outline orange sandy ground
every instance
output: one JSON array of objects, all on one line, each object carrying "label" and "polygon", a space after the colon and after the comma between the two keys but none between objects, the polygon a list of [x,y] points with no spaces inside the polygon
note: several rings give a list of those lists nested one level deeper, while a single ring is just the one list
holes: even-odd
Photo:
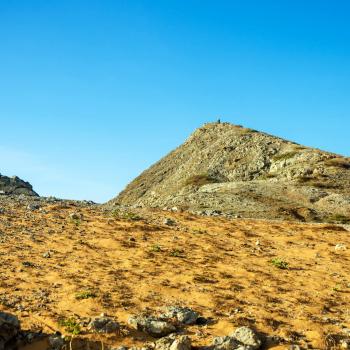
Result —
[{"label": "orange sandy ground", "polygon": [[[150,338],[129,328],[126,318],[147,308],[156,311],[165,306],[177,304],[191,307],[206,317],[212,317],[216,323],[205,327],[193,326],[186,329],[195,346],[210,345],[213,336],[227,335],[239,325],[250,325],[262,334],[282,337],[287,343],[317,348],[328,348],[334,345],[343,328],[350,327],[350,264],[350,233],[336,226],[236,219],[208,218],[198,217],[185,213],[170,213],[159,211],[143,212],[145,220],[135,221],[117,218],[97,207],[82,208],[69,204],[60,203],[44,205],[43,211],[29,211],[19,204],[13,205],[0,215],[0,310],[18,315],[23,329],[51,333],[55,330],[66,331],[58,326],[58,319],[73,317],[80,322],[103,313],[116,318],[123,326],[122,335],[102,336],[87,332],[79,336],[87,341],[102,341],[107,345],[141,345]],[[269,262],[277,256],[290,264],[287,270],[279,269]],[[97,297],[77,301],[76,294],[85,291],[93,291]],[[166,216],[177,221],[177,226],[167,226],[162,223]],[[71,220],[68,215],[75,211],[83,215],[83,220]],[[348,250],[334,250],[337,243],[347,244]],[[51,258],[43,258],[45,251],[51,251]],[[22,262],[31,262],[34,266],[24,266]],[[276,349],[285,349],[287,345],[277,345]]]}]

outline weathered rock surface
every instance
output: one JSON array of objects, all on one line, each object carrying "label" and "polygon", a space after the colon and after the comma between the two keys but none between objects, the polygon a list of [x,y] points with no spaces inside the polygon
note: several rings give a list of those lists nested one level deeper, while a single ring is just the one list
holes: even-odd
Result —
[{"label": "weathered rock surface", "polygon": [[94,318],[89,325],[89,329],[98,333],[112,333],[117,332],[120,328],[120,326],[118,322],[117,322],[113,319],[109,317],[103,316],[102,316]]},{"label": "weathered rock surface", "polygon": [[173,306],[169,306],[171,307],[168,307],[166,312],[162,315],[162,317],[171,319],[174,318],[181,324],[186,325],[190,325],[195,324],[199,316],[199,314],[191,309],[186,307]]},{"label": "weathered rock surface", "polygon": [[39,195],[35,192],[34,192],[31,184],[22,180],[16,176],[10,177],[4,176],[0,174],[0,194],[11,195],[21,195],[34,196],[38,196]]},{"label": "weathered rock surface", "polygon": [[171,322],[164,321],[155,317],[151,316],[145,316],[139,315],[141,316],[131,316],[128,321],[130,324],[138,330],[145,332],[152,336],[157,337],[162,337],[168,335],[176,330],[175,326],[170,323]]},{"label": "weathered rock surface", "polygon": [[1,312],[0,313],[0,350],[6,350],[7,348],[7,343],[15,337],[18,333],[20,329],[20,325],[18,320],[16,316],[7,313]]},{"label": "weathered rock surface", "polygon": [[133,181],[114,199],[107,204],[111,206],[128,205],[145,207],[176,208],[211,215],[228,215],[234,217],[247,217],[273,219],[293,219],[304,221],[350,222],[350,159],[334,154],[303,146],[263,133],[226,123],[210,123],[196,130],[183,144],[145,171]]},{"label": "weathered rock surface", "polygon": [[258,336],[253,330],[248,327],[243,326],[236,329],[230,336],[218,337],[213,340],[213,348],[216,350],[255,350],[259,349],[261,345],[261,341]]},{"label": "weathered rock surface", "polygon": [[155,344],[155,350],[190,350],[191,348],[191,341],[189,337],[187,336],[179,336],[172,334],[170,335],[162,338],[158,340]]}]

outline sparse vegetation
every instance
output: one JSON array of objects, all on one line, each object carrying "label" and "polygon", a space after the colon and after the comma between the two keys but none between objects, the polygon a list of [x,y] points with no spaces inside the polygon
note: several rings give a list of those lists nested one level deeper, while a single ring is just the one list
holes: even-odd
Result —
[{"label": "sparse vegetation", "polygon": [[150,250],[153,252],[160,252],[162,251],[162,247],[159,245],[156,244],[152,246]]},{"label": "sparse vegetation", "polygon": [[272,160],[276,162],[279,161],[287,160],[292,158],[299,153],[295,151],[291,151],[289,152],[276,155],[273,158],[272,156]]},{"label": "sparse vegetation", "polygon": [[329,216],[326,221],[330,223],[346,224],[350,224],[350,217],[342,214],[334,214],[330,216]]},{"label": "sparse vegetation", "polygon": [[172,249],[170,252],[170,255],[174,257],[183,257],[184,253],[184,250],[182,249],[174,248],[176,249]]},{"label": "sparse vegetation", "polygon": [[208,174],[199,174],[201,175],[196,175],[192,176],[185,181],[185,186],[189,186],[190,185],[198,187],[200,187],[207,184],[213,183],[217,183],[219,181],[212,176]]},{"label": "sparse vegetation", "polygon": [[118,209],[112,211],[112,216],[116,217],[117,218],[126,220],[131,221],[138,221],[143,220],[143,217],[133,212],[128,212],[122,211]]},{"label": "sparse vegetation", "polygon": [[270,263],[274,266],[280,269],[285,270],[289,268],[289,266],[288,262],[285,261],[279,258],[274,258],[270,260]]},{"label": "sparse vegetation", "polygon": [[85,299],[96,298],[97,296],[95,292],[91,291],[81,291],[77,293],[76,292],[75,299],[77,300],[81,300]]},{"label": "sparse vegetation", "polygon": [[350,160],[346,158],[342,158],[338,157],[339,158],[334,158],[326,160],[324,163],[326,166],[345,169],[350,169]]},{"label": "sparse vegetation", "polygon": [[63,327],[66,332],[72,334],[72,335],[76,335],[81,334],[81,327],[75,318],[71,317],[67,319],[61,319],[58,321],[58,325],[61,327]]}]

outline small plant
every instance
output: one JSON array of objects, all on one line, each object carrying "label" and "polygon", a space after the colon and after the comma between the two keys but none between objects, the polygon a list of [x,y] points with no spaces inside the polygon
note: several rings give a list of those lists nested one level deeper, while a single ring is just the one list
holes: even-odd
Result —
[{"label": "small plant", "polygon": [[79,324],[73,317],[66,319],[60,319],[58,322],[59,326],[64,328],[66,332],[71,334],[73,335],[77,335],[81,333],[81,328]]},{"label": "small plant", "polygon": [[77,293],[76,292],[75,299],[78,300],[82,300],[86,299],[95,298],[97,297],[96,293],[95,293],[91,291],[82,291]]},{"label": "small plant", "polygon": [[340,158],[334,158],[326,160],[324,163],[326,166],[340,168],[346,169],[350,169],[350,160],[346,158],[342,158],[338,157]]},{"label": "small plant", "polygon": [[156,252],[161,252],[162,250],[161,246],[157,245],[153,245],[151,248],[151,251]]},{"label": "small plant", "polygon": [[171,256],[176,257],[182,257],[184,253],[184,250],[175,248],[176,249],[172,249],[170,253]]},{"label": "small plant", "polygon": [[288,262],[285,261],[279,258],[275,258],[271,260],[270,263],[274,266],[280,269],[285,270],[289,268],[289,266]]},{"label": "small plant", "polygon": [[193,186],[200,187],[207,184],[213,183],[217,183],[219,181],[212,176],[208,174],[199,174],[201,175],[196,175],[192,176],[185,181],[185,186],[191,185]]},{"label": "small plant", "polygon": [[132,212],[123,212],[117,209],[112,212],[112,214],[113,216],[118,218],[123,219],[130,221],[138,221],[143,220],[143,218],[137,214]]},{"label": "small plant", "polygon": [[333,214],[327,218],[327,221],[331,223],[346,224],[350,224],[350,217],[340,214]]},{"label": "small plant", "polygon": [[290,151],[292,152],[289,152],[281,154],[276,155],[272,158],[274,162],[275,161],[280,161],[290,159],[294,157],[294,156],[298,154],[298,152],[294,151]]}]

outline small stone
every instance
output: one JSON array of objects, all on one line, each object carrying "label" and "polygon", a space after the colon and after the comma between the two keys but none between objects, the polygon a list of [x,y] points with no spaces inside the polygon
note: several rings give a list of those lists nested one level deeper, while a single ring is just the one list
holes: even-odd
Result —
[{"label": "small stone", "polygon": [[345,244],[338,244],[335,246],[335,250],[338,251],[342,250],[346,250],[347,248]]},{"label": "small stone", "polygon": [[40,207],[40,205],[36,203],[32,203],[28,205],[27,208],[29,210],[34,211],[39,209]]},{"label": "small stone", "polygon": [[174,226],[176,223],[173,219],[169,218],[165,218],[167,219],[164,219],[163,223],[166,225],[170,226]]},{"label": "small stone", "polygon": [[51,254],[50,251],[45,252],[42,256],[44,258],[51,258]]}]

